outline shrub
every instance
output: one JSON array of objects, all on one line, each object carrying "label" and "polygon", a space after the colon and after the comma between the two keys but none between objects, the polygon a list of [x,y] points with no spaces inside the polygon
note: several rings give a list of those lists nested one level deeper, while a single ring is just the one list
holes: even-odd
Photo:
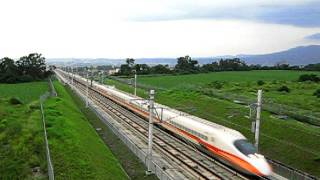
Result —
[{"label": "shrub", "polygon": [[39,109],[40,107],[39,102],[35,101],[30,104],[29,105],[29,109],[32,110]]},{"label": "shrub", "polygon": [[29,82],[33,81],[33,77],[32,76],[27,74],[28,75],[24,75],[20,77],[19,76],[19,81],[22,82]]},{"label": "shrub", "polygon": [[15,97],[11,97],[9,101],[11,103],[9,104],[15,105],[19,104],[23,104],[23,103],[19,98]]},{"label": "shrub", "polygon": [[208,84],[209,87],[212,87],[216,89],[221,89],[222,88],[224,83],[222,82],[216,81],[214,81]]},{"label": "shrub", "polygon": [[261,86],[265,84],[265,82],[261,80],[258,80],[257,83],[260,87]]},{"label": "shrub", "polygon": [[319,82],[320,82],[320,77],[319,77],[315,74],[303,74],[302,76],[301,74],[298,81],[302,82],[306,81]]},{"label": "shrub", "polygon": [[320,89],[318,89],[312,94],[318,98],[320,98]]},{"label": "shrub", "polygon": [[283,92],[290,92],[290,89],[286,86],[280,86],[282,87],[278,88],[278,91]]}]

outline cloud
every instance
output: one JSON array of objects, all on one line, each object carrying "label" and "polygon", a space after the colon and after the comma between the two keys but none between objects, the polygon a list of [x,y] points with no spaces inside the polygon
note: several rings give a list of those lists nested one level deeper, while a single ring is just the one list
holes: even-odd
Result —
[{"label": "cloud", "polygon": [[154,11],[150,10],[137,16],[133,16],[133,19],[137,21],[164,21],[175,20],[198,19],[223,19],[244,20],[267,23],[290,25],[304,27],[320,27],[320,1],[301,1],[285,0],[280,2],[268,1],[238,1],[238,3],[225,1],[225,3],[207,2],[206,3],[196,2],[192,0],[187,0],[183,2],[178,1],[173,4],[161,4],[167,8],[161,8],[166,10],[164,11]]},{"label": "cloud", "polygon": [[305,37],[305,39],[309,40],[313,40],[320,41],[320,33],[316,33]]},{"label": "cloud", "polygon": [[[0,56],[19,57],[32,52],[39,52],[48,57],[107,57],[111,58],[128,57],[176,57],[188,54],[192,56],[206,56],[230,54],[234,55],[239,53],[256,54],[278,51],[301,45],[307,45],[312,42],[303,38],[309,35],[320,32],[320,28],[311,28],[283,25],[281,19],[288,18],[289,14],[280,12],[288,11],[289,3],[291,8],[302,8],[300,17],[290,14],[294,18],[302,18],[309,17],[306,6],[313,2],[306,0],[283,0],[279,1],[273,0],[261,0],[257,1],[247,0],[225,0],[221,1],[205,0],[116,0],[67,0],[30,0],[26,1],[16,0],[0,0],[0,20],[1,24],[0,33]],[[314,5],[315,10],[310,10],[309,13],[316,10],[319,6]],[[280,24],[262,22],[272,22],[276,21]],[[280,17],[276,20],[274,14]],[[272,19],[267,15],[272,14]],[[317,41],[311,44],[319,44]]]}]

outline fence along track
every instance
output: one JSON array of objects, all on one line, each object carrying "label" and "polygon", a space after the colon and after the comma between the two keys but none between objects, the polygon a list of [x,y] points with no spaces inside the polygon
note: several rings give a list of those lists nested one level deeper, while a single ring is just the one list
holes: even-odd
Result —
[{"label": "fence along track", "polygon": [[[165,149],[170,148],[171,154],[175,156],[179,155],[180,156],[184,156],[184,158],[188,158],[188,160],[184,159],[180,160],[187,162],[188,166],[192,166],[191,168],[195,169],[201,174],[205,174],[204,179],[210,179],[210,173],[215,174],[220,179],[247,179],[247,178],[236,172],[209,158],[194,150],[192,151],[190,147],[185,145],[184,143],[178,142],[176,138],[171,136],[159,129],[155,127],[155,144]],[[147,131],[146,122],[139,117],[128,111],[116,104],[107,99],[102,93],[90,88],[91,93],[90,94],[93,99],[101,105],[106,107],[106,109],[116,114],[122,118],[126,122],[132,126],[137,129],[141,129],[141,133],[147,138]],[[82,91],[86,91],[84,85],[83,85]],[[184,152],[180,150],[180,148],[184,148]],[[177,144],[180,147],[176,148]],[[190,153],[192,155],[187,155]],[[132,120],[136,120],[133,122]],[[79,82],[76,83],[79,84]]]},{"label": "fence along track", "polygon": [[49,77],[48,81],[50,92],[51,93],[47,92],[45,94],[41,95],[39,99],[40,99],[40,108],[42,119],[43,128],[44,132],[45,145],[46,149],[46,155],[48,167],[48,174],[49,180],[54,180],[54,170],[51,159],[49,146],[48,141],[47,132],[46,130],[45,115],[44,111],[43,106],[44,101],[47,100],[48,97],[53,96],[57,96],[57,94],[52,83],[51,79]]}]

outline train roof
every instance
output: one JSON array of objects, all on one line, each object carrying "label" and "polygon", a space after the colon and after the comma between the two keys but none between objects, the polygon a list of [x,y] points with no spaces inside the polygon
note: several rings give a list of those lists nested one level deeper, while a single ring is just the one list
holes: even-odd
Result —
[{"label": "train roof", "polygon": [[179,115],[172,119],[179,121],[185,125],[200,129],[201,129],[204,131],[209,133],[212,132],[216,133],[221,132],[228,133],[229,135],[241,138],[245,138],[241,133],[237,131],[227,127],[217,124],[201,118],[197,117],[181,111],[170,108],[170,107],[159,104],[155,104],[158,106],[161,106],[166,108],[167,110]]}]

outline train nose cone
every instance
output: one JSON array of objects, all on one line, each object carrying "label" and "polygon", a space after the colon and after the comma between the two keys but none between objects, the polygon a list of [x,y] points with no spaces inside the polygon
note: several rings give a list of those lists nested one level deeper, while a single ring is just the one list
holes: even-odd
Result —
[{"label": "train nose cone", "polygon": [[272,174],[272,169],[271,167],[264,157],[265,156],[263,156],[259,154],[254,155],[256,156],[256,166],[257,168],[263,176],[268,176]]},{"label": "train nose cone", "polygon": [[272,173],[272,169],[268,163],[266,161],[261,169],[259,169],[262,175],[265,176],[270,176]]}]

